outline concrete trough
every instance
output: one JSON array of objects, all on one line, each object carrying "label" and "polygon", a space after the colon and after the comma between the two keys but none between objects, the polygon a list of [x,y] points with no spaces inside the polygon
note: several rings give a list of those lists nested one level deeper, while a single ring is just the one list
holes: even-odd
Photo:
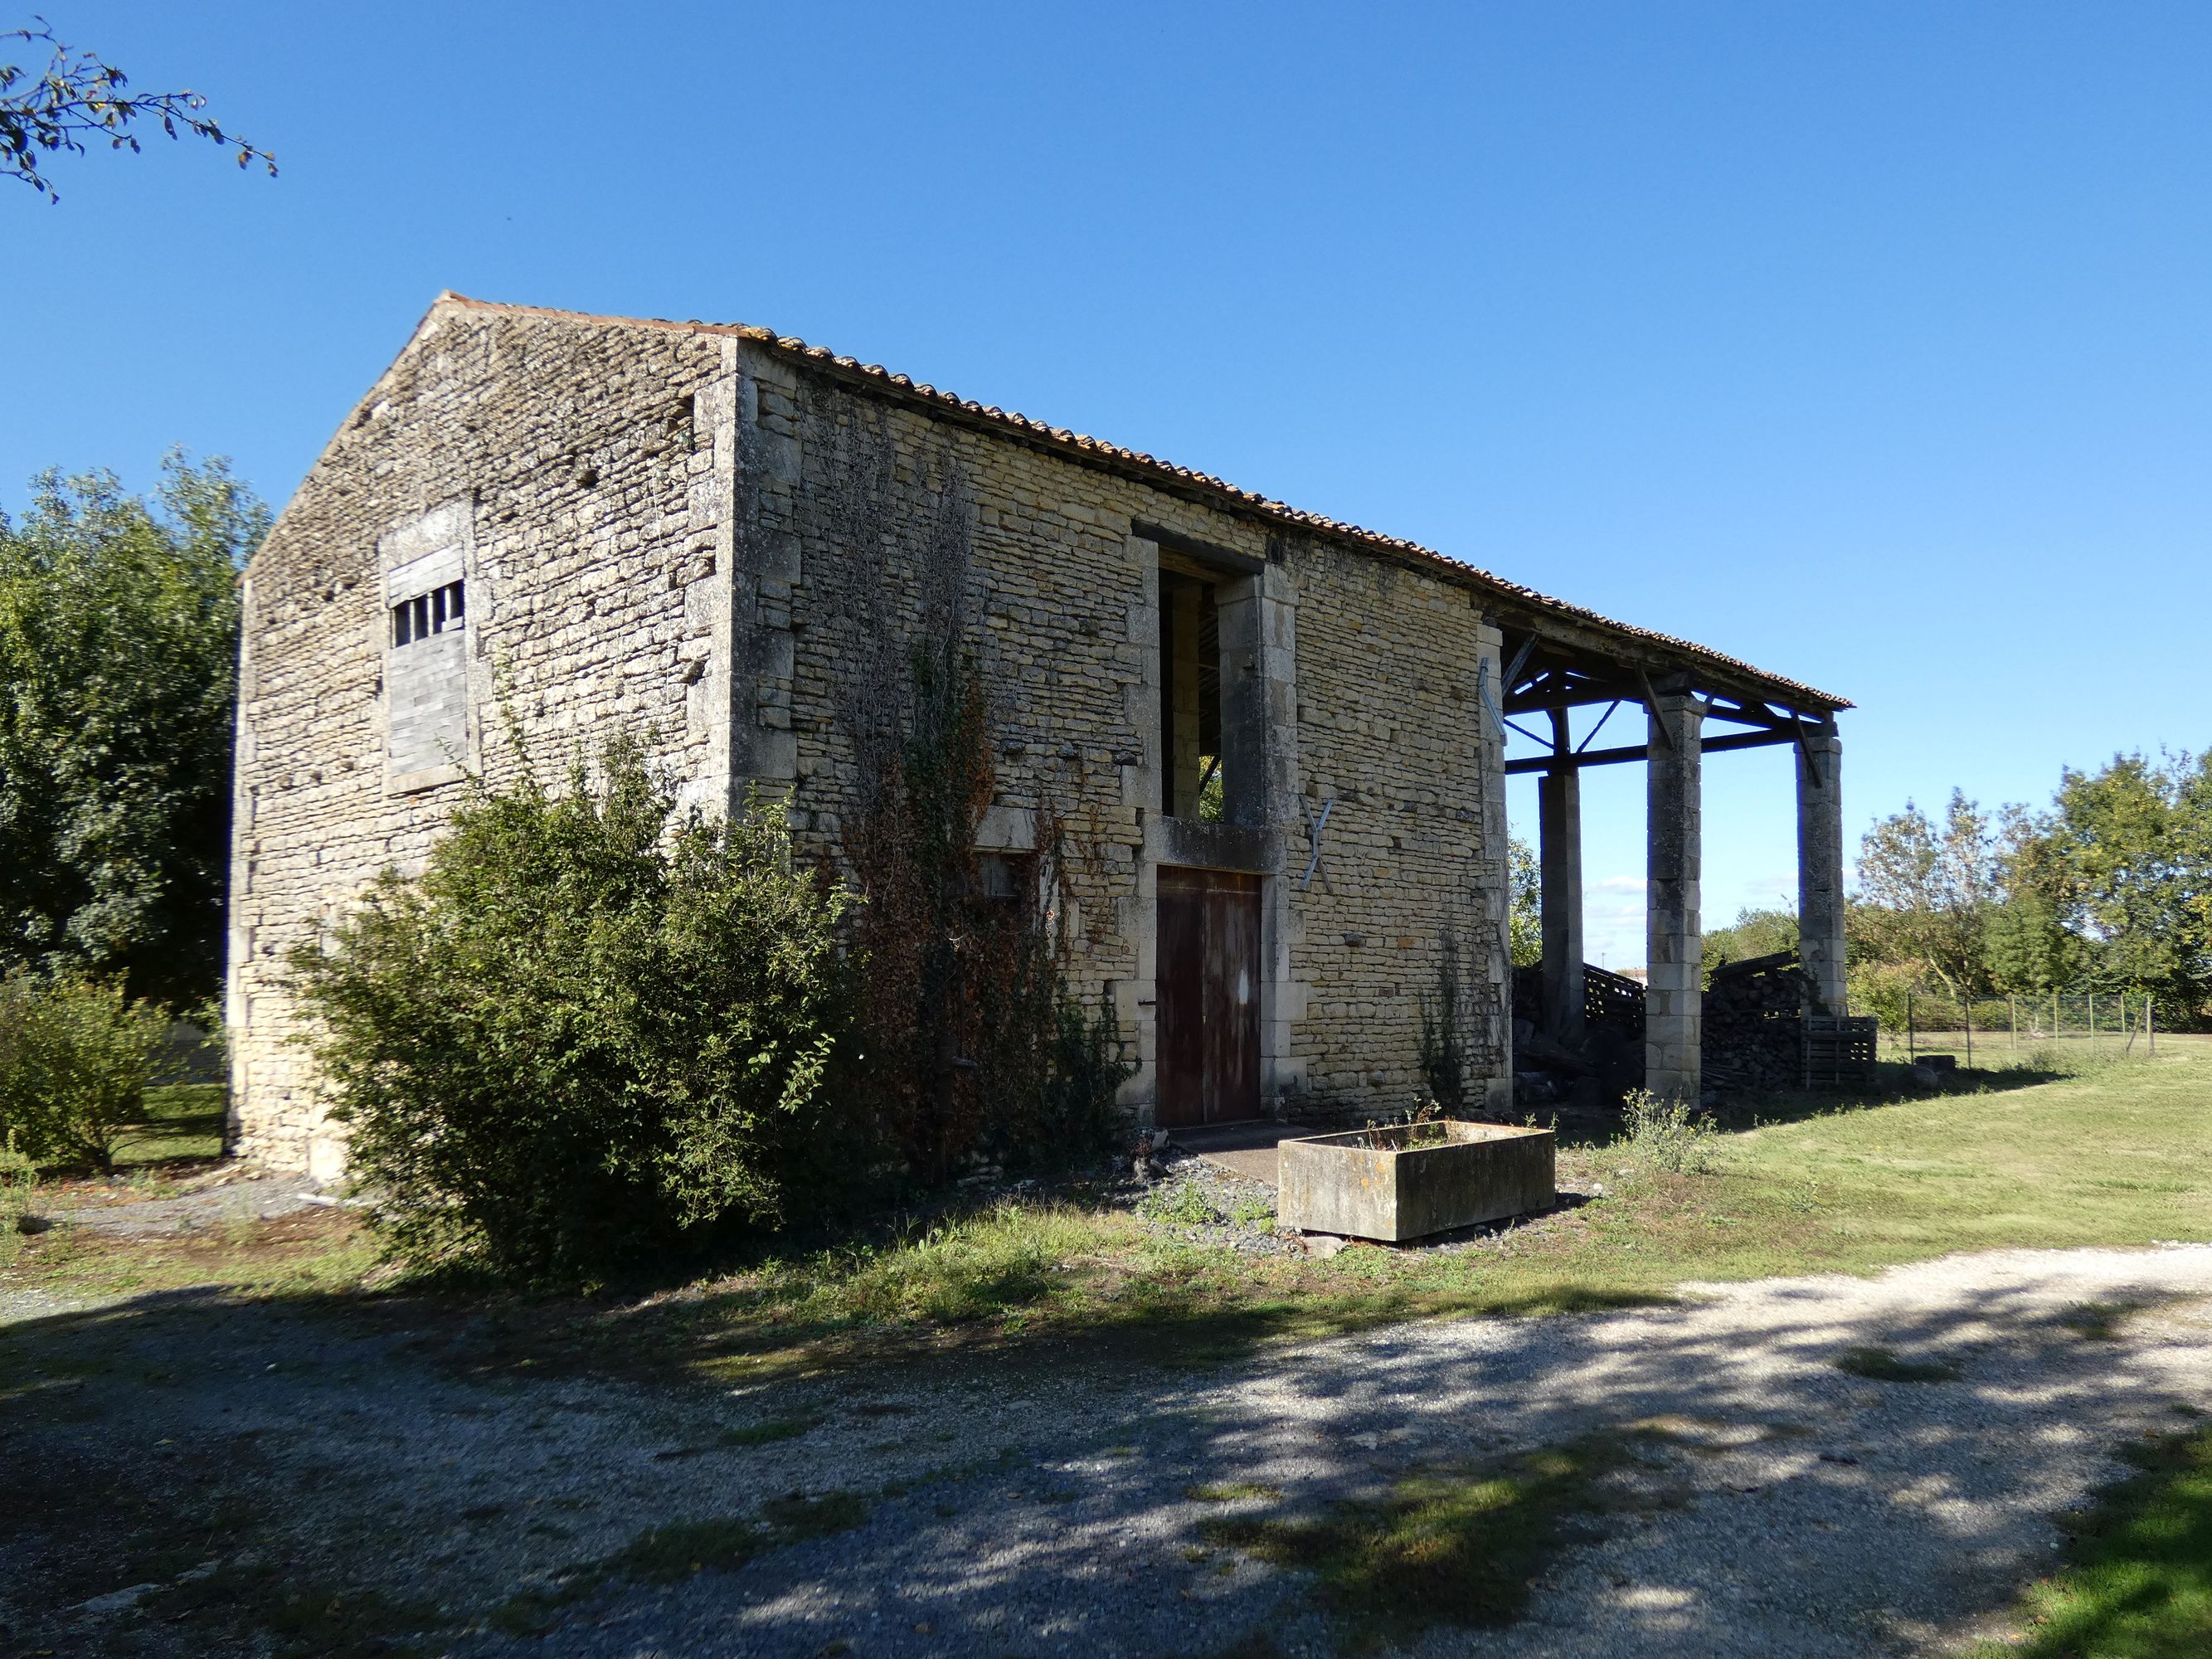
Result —
[{"label": "concrete trough", "polygon": [[1284,1227],[1395,1243],[1549,1208],[1556,1203],[1554,1133],[1549,1129],[1448,1120],[1284,1140],[1279,1147],[1279,1223]]}]

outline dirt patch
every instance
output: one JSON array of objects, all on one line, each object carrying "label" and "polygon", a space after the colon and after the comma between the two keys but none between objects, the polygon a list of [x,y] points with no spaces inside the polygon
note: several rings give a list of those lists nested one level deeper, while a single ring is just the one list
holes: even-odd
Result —
[{"label": "dirt patch", "polygon": [[70,1182],[45,1188],[38,1194],[34,1212],[44,1219],[122,1237],[183,1234],[226,1224],[270,1220],[312,1210],[337,1208],[338,1200],[304,1176],[269,1176],[238,1164],[223,1164],[176,1178],[141,1175]]}]

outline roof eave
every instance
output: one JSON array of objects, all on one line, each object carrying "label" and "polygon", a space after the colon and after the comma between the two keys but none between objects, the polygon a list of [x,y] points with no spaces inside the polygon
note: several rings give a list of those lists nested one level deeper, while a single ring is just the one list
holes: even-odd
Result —
[{"label": "roof eave", "polygon": [[1513,582],[1424,545],[1296,508],[1213,477],[992,405],[983,405],[901,374],[756,325],[616,317],[477,300],[447,290],[433,306],[602,326],[628,326],[746,339],[812,373],[827,374],[867,394],[888,398],[994,434],[1011,436],[1194,501],[1303,533],[1346,542],[1368,553],[1454,583],[1489,600],[1486,609],[1540,630],[1546,623],[1595,635],[1625,659],[1657,672],[1689,671],[1718,685],[1778,701],[1808,713],[1832,714],[1855,706],[1846,698],[1770,672],[1703,645],[1629,624]]}]

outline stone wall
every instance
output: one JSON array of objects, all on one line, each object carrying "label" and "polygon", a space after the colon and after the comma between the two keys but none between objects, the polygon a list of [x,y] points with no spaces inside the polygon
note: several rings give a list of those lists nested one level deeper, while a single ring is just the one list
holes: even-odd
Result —
[{"label": "stone wall", "polygon": [[[282,981],[285,960],[385,866],[416,867],[459,794],[465,766],[505,779],[520,764],[501,732],[502,697],[540,771],[557,776],[578,749],[618,725],[646,733],[683,774],[726,798],[726,706],[701,693],[727,609],[726,502],[732,459],[699,411],[728,409],[730,342],[675,330],[606,329],[441,305],[331,443],[250,565],[246,575],[228,1007],[233,1036],[231,1140],[239,1152],[276,1165],[335,1170],[339,1148],[322,1121]],[[457,725],[450,666],[427,695],[449,699],[434,751],[403,732],[394,769],[387,575],[449,553],[464,569],[467,628],[451,646],[465,682]]]},{"label": "stone wall", "polygon": [[[832,858],[860,763],[848,735],[855,681],[882,672],[880,639],[943,624],[921,548],[937,532],[943,484],[956,477],[974,503],[963,617],[994,696],[1002,813],[1051,809],[1074,843],[1063,882],[1079,943],[1073,978],[1087,1001],[1112,998],[1146,1066],[1151,1065],[1152,872],[1159,860],[1211,861],[1182,825],[1162,823],[1158,580],[1162,536],[1246,562],[1255,616],[1247,623],[1249,652],[1270,660],[1258,707],[1271,724],[1251,763],[1267,772],[1255,828],[1224,861],[1267,873],[1269,890],[1268,1084],[1279,1110],[1310,1119],[1404,1111],[1417,1099],[1423,999],[1436,1000],[1445,934],[1455,940],[1463,978],[1456,1019],[1476,1099],[1500,1103],[1506,1078],[1505,823],[1499,736],[1480,707],[1474,678],[1483,659],[1495,687],[1498,641],[1467,589],[1322,537],[1292,534],[978,424],[885,399],[866,386],[750,341],[743,347],[738,659],[762,665],[738,703],[758,712],[750,775],[789,793],[799,835]],[[1148,1070],[1132,1081],[1130,1103],[1150,1101]]]},{"label": "stone wall", "polygon": [[[645,733],[700,806],[723,811],[750,787],[785,793],[802,857],[836,857],[864,757],[853,741],[921,629],[961,629],[992,692],[999,792],[982,841],[1032,849],[1042,808],[1067,835],[1058,879],[1077,990],[1094,1006],[1111,1001],[1144,1067],[1127,1092],[1139,1110],[1152,1098],[1154,872],[1163,860],[1255,870],[1265,877],[1264,1069],[1274,1107],[1302,1119],[1404,1111],[1417,1099],[1423,999],[1434,1000],[1446,935],[1456,940],[1464,981],[1457,1017],[1470,1077],[1506,1082],[1504,817],[1500,744],[1474,689],[1480,662],[1496,684],[1498,640],[1470,591],[1431,573],[1062,451],[733,331],[516,313],[444,301],[325,451],[247,573],[232,921],[233,1140],[242,1154],[332,1173],[343,1147],[322,1121],[281,980],[285,956],[349,903],[381,867],[416,868],[473,767],[498,782],[520,765],[501,729],[511,720],[541,772],[556,773],[618,726]],[[1161,560],[1222,561],[1220,626],[1236,823],[1203,825],[1163,816],[1158,600]],[[466,586],[460,752],[434,764],[419,744],[392,764],[389,581],[455,562]],[[450,737],[451,671],[430,695]]]}]

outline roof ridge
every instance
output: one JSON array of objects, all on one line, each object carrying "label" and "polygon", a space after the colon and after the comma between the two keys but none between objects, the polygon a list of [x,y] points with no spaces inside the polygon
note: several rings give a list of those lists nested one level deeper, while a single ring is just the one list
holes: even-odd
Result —
[{"label": "roof ridge", "polygon": [[471,310],[595,325],[647,328],[754,340],[784,354],[885,385],[904,394],[1038,438],[1085,456],[1167,476],[1182,484],[1226,497],[1242,507],[1297,527],[1420,560],[1462,581],[1472,580],[1526,604],[1673,650],[1806,696],[1808,701],[1838,710],[1852,707],[1849,700],[1776,674],[1699,643],[1618,621],[1586,607],[1542,592],[1418,543],[1301,509],[1218,477],[1013,411],[967,399],[926,383],[757,325],[630,317],[482,300],[441,289],[431,309],[448,304]]}]

